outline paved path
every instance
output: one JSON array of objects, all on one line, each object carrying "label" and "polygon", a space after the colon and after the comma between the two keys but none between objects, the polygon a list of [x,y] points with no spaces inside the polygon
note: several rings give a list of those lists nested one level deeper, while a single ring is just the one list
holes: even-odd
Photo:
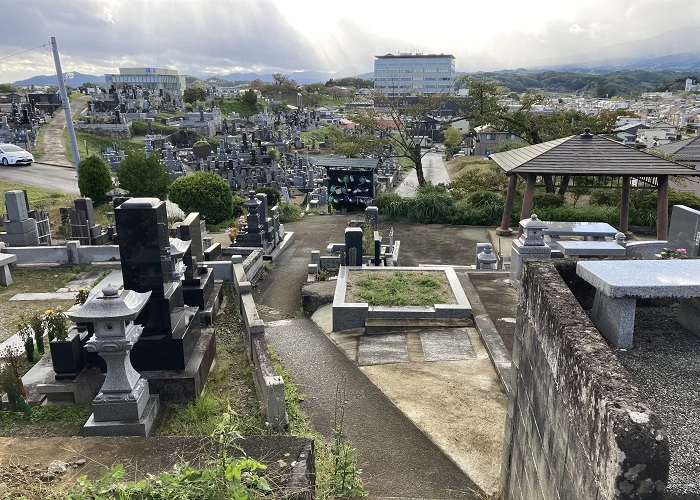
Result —
[{"label": "paved path", "polygon": [[[424,176],[427,182],[431,182],[434,185],[450,183],[450,179],[444,162],[442,153],[427,153],[423,158],[422,163]],[[404,197],[415,197],[417,193],[418,183],[417,177],[415,169],[412,169],[404,178],[394,192]]]},{"label": "paved path", "polygon": [[345,431],[352,446],[356,448],[359,467],[363,469],[364,483],[373,498],[478,499],[479,488],[368,379],[365,375],[327,336],[312,320],[303,318],[271,322],[266,325],[266,337],[270,345],[281,358],[286,369],[291,372],[300,392],[307,395],[302,405],[317,430],[327,438],[332,436],[336,404],[336,388],[339,383],[345,392]]}]

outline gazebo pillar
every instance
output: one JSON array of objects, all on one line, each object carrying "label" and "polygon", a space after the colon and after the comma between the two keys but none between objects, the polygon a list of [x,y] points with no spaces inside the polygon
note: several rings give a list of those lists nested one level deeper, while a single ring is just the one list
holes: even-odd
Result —
[{"label": "gazebo pillar", "polygon": [[658,188],[657,207],[657,240],[667,240],[668,234],[668,191],[669,187],[668,180],[668,175],[661,175],[657,177]]},{"label": "gazebo pillar", "polygon": [[[534,196],[537,174],[533,173],[527,173],[526,178],[526,186],[523,198],[522,207],[520,216],[521,220],[530,219],[533,204]],[[518,233],[520,235],[522,235],[523,229],[521,224]]]},{"label": "gazebo pillar", "polygon": [[629,213],[630,191],[630,176],[626,175],[623,175],[622,178],[621,195],[620,216],[620,222],[619,231],[626,234],[629,230]]},{"label": "gazebo pillar", "polygon": [[509,177],[509,181],[502,219],[500,227],[496,231],[496,235],[503,236],[511,235],[512,231],[509,226],[510,218],[512,214],[513,205],[515,197],[517,181],[517,174],[511,174]]}]

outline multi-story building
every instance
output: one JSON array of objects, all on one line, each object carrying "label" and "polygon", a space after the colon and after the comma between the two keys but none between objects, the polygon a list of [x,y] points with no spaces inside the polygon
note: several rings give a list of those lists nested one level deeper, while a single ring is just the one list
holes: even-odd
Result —
[{"label": "multi-story building", "polygon": [[448,94],[452,93],[455,76],[455,57],[450,54],[418,54],[402,53],[397,55],[391,54],[375,56],[374,69],[375,90],[390,97],[442,93]]},{"label": "multi-story building", "polygon": [[105,74],[105,81],[108,86],[114,86],[117,90],[127,87],[139,87],[160,96],[168,100],[181,97],[186,87],[185,76],[178,74],[177,70],[162,68],[119,68],[119,74]]}]

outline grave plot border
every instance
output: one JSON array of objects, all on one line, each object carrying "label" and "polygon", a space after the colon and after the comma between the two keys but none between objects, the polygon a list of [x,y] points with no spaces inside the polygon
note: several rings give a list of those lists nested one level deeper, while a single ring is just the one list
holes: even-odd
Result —
[{"label": "grave plot border", "polygon": [[[380,268],[353,266],[341,266],[338,277],[333,304],[333,331],[339,331],[360,328],[364,328],[366,320],[378,318],[391,320],[396,319],[433,320],[460,319],[469,319],[472,314],[471,306],[455,272],[452,268],[439,266],[411,267],[392,267]],[[349,302],[345,301],[348,273],[358,270],[376,272],[428,271],[444,272],[456,301],[456,304],[435,304],[431,306],[371,306],[367,303]]]}]

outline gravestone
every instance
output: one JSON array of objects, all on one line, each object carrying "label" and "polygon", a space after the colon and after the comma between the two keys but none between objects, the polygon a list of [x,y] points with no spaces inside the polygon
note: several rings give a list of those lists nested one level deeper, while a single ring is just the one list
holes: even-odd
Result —
[{"label": "gravestone", "polygon": [[39,245],[39,238],[36,220],[28,217],[28,210],[26,196],[24,191],[18,190],[5,191],[5,203],[8,220],[5,221],[6,232],[0,232],[0,240],[10,246],[35,246]]},{"label": "gravestone", "polygon": [[263,228],[260,223],[260,206],[261,202],[256,198],[254,191],[249,191],[249,199],[243,204],[249,213],[246,219],[247,223],[240,234],[237,236],[236,241],[232,246],[247,247],[264,247],[266,243],[265,234]]},{"label": "gravestone", "polygon": [[345,229],[345,257],[344,261],[346,266],[362,266],[363,248],[362,243],[363,229],[359,227],[350,227]]},{"label": "gravestone", "polygon": [[688,257],[696,257],[700,256],[700,211],[681,205],[673,205],[671,220],[668,236],[668,247],[674,249],[685,248]]},{"label": "gravestone", "polygon": [[197,307],[185,307],[181,281],[175,277],[173,261],[170,255],[169,232],[165,202],[155,198],[130,198],[115,209],[115,215],[124,284],[124,288],[141,293],[152,292],[149,302],[135,320],[144,326],[144,331],[131,353],[131,360],[136,370],[184,370],[200,336],[199,320]]},{"label": "gravestone", "polygon": [[183,256],[183,261],[186,267],[183,279],[183,301],[190,306],[198,306],[204,313],[200,315],[204,325],[210,324],[219,308],[214,304],[217,293],[212,297],[215,287],[213,269],[205,265],[204,252],[201,233],[201,225],[198,212],[192,212],[177,226],[177,235],[181,240],[190,242],[190,246]]}]

